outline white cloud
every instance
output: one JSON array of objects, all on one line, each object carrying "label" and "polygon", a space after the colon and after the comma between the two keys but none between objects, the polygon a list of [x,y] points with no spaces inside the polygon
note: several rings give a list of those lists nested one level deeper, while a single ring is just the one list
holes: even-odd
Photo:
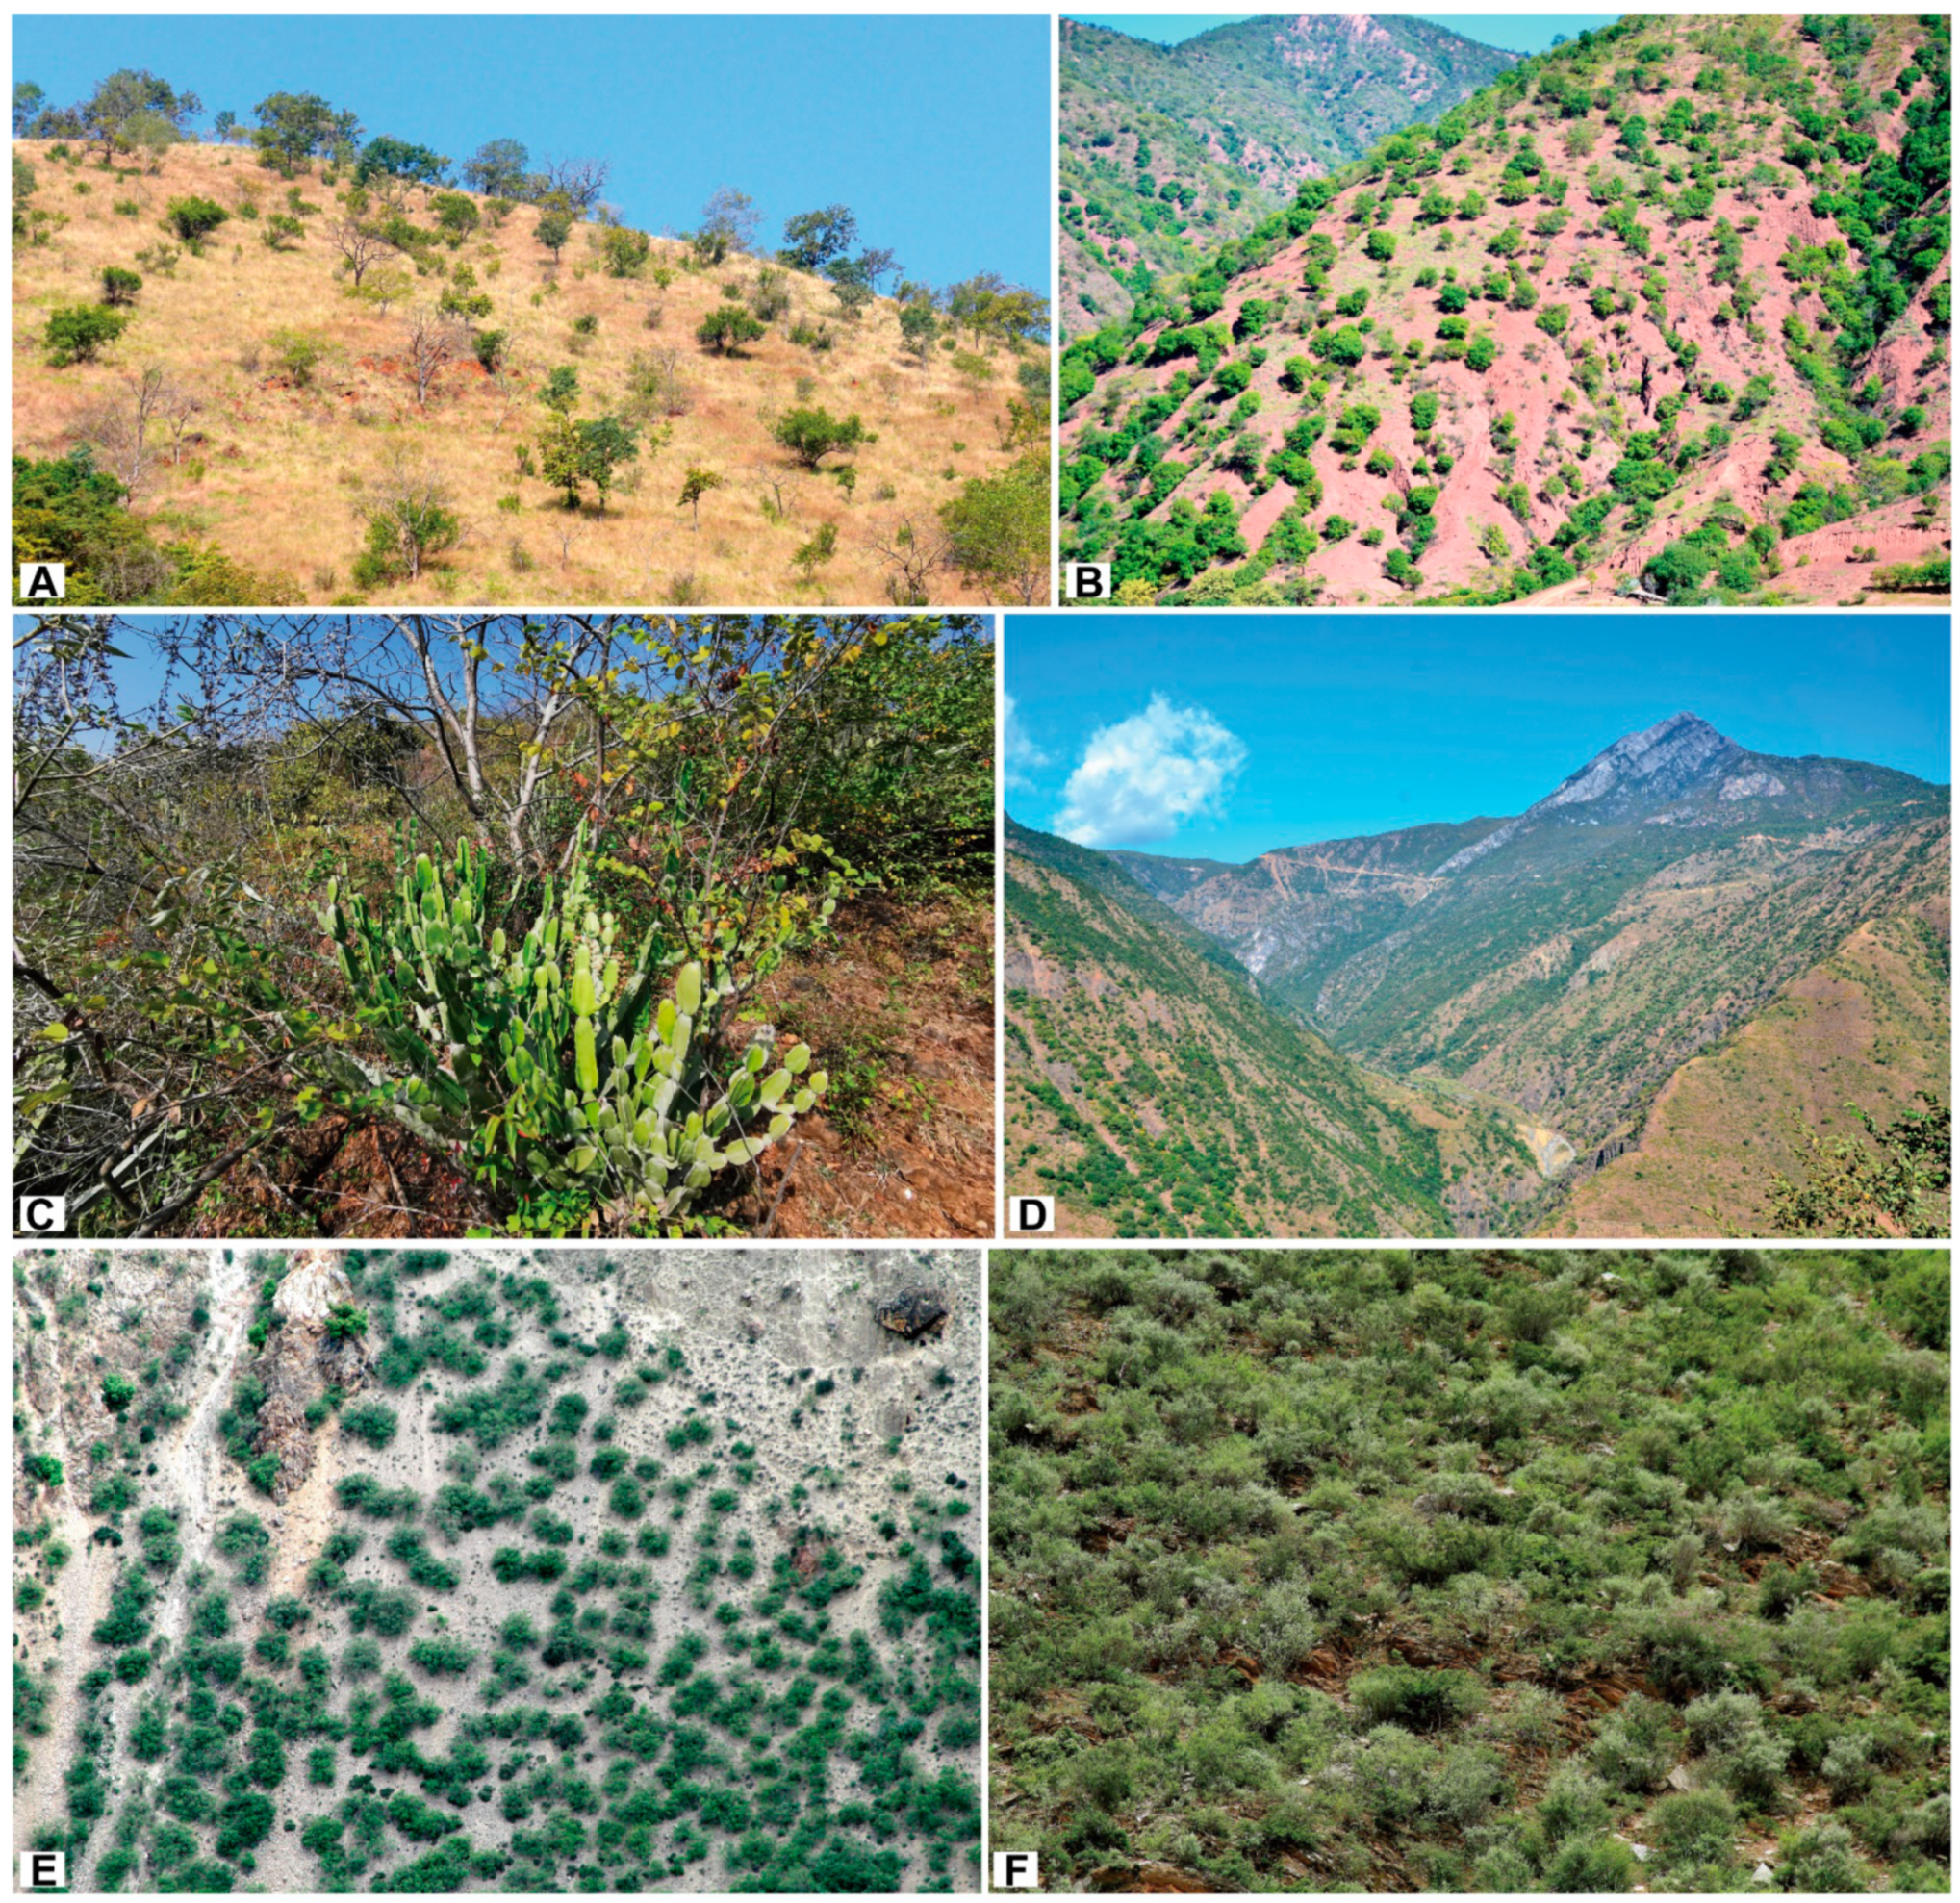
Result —
[{"label": "white cloud", "polygon": [[1094,732],[1065,788],[1063,805],[1053,821],[1055,830],[1077,844],[1091,847],[1163,839],[1193,818],[1217,812],[1248,755],[1244,744],[1205,708],[1174,706],[1160,695],[1155,695],[1144,712]]},{"label": "white cloud", "polygon": [[1004,695],[1004,716],[1002,749],[1004,783],[1008,790],[1026,790],[1032,785],[1031,774],[1049,763],[1049,755],[1035,745],[1019,720],[1017,705],[1011,693]]}]

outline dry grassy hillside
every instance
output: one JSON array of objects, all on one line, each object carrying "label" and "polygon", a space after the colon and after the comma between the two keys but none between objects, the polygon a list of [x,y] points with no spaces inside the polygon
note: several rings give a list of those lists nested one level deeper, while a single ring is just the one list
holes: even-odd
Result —
[{"label": "dry grassy hillside", "polygon": [[1064,552],[1113,560],[1122,600],[1204,604],[1420,600],[1598,602],[1639,591],[1657,598],[1852,603],[1912,587],[1922,602],[1945,592],[1950,535],[1947,182],[1927,176],[1946,127],[1946,41],[1914,19],[1873,17],[1820,41],[1795,20],[1634,19],[1510,73],[1433,128],[1411,127],[1185,278],[1162,281],[1129,321],[1074,341],[1063,363]]},{"label": "dry grassy hillside", "polygon": [[[366,277],[401,276],[404,295],[384,309],[353,292],[328,227],[345,215],[346,178],[305,176],[293,188],[244,151],[191,143],[170,148],[157,169],[52,157],[47,141],[15,141],[35,174],[30,241],[15,241],[13,359],[14,451],[50,458],[94,441],[101,466],[123,472],[115,447],[143,372],[157,368],[196,406],[178,439],[159,420],[132,506],[160,543],[212,545],[261,578],[270,601],[838,604],[981,602],[999,594],[946,562],[906,580],[940,536],[939,509],[972,478],[1000,476],[1025,454],[1008,414],[1035,347],[961,336],[918,359],[902,353],[898,304],[880,297],[851,323],[825,279],[787,271],[762,339],[724,357],[696,342],[697,328],[732,285],[754,296],[760,265],[751,258],[695,269],[687,245],[656,238],[638,275],[609,275],[597,223],[577,223],[557,263],[538,239],[539,208],[476,199],[476,228],[416,256],[387,251]],[[365,540],[358,506],[400,461],[434,471],[462,525],[461,542],[418,577],[361,588],[352,573]],[[577,372],[576,421],[619,415],[639,428],[640,447],[603,509],[590,486],[577,512],[518,458],[552,419],[539,395],[560,366]],[[445,293],[490,302],[470,323],[510,333],[504,376],[486,371],[466,336],[420,402],[407,343],[407,313]],[[94,359],[56,368],[44,336],[51,311],[99,301],[107,266],[140,274],[129,328]],[[770,439],[770,419],[803,404],[860,419],[877,441],[808,471]],[[209,198],[231,214],[195,253],[166,230],[166,205],[187,194]],[[717,477],[693,511],[679,501],[690,469]],[[409,190],[407,217],[431,230],[430,193]]]}]

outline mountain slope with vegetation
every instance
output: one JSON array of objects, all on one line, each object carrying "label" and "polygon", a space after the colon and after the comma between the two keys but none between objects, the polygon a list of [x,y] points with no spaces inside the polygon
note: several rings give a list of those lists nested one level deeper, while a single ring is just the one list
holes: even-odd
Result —
[{"label": "mountain slope with vegetation", "polygon": [[534,1254],[67,1250],[21,1258],[14,1289],[15,1834],[22,1847],[64,1848],[76,1891],[340,1893],[962,1890],[979,1885],[980,1259],[974,1251]]},{"label": "mountain slope with vegetation", "polygon": [[[721,192],[683,238],[634,231],[602,204],[602,163],[558,183],[471,160],[457,190],[439,156],[382,138],[359,147],[328,127],[297,151],[130,137],[15,139],[13,401],[15,559],[66,559],[72,601],[117,604],[750,602],[793,604],[1018,601],[1047,594],[1047,300],[986,274],[943,290],[904,281],[889,250],[854,247],[855,218],[841,205],[792,221],[781,252],[764,249],[746,195]],[[34,129],[53,133],[73,114],[41,114]]]},{"label": "mountain slope with vegetation", "polygon": [[[1636,1147],[1578,1182],[1544,1230],[1547,1234],[1596,1237],[1709,1231],[1742,1234],[1775,1233],[1789,1226],[1789,1204],[1777,1185],[1802,1182],[1815,1160],[1812,1146],[1846,1145],[1863,1154],[1873,1147],[1867,1139],[1903,1126],[1927,1097],[1943,1101],[1949,1084],[1951,1059],[1950,908],[1943,899],[1860,926],[1824,960],[1788,984],[1736,1032],[1683,1066],[1657,1093]],[[1861,1233],[1898,1234],[1890,1211],[1869,1205],[1845,1211]]]},{"label": "mountain slope with vegetation", "polygon": [[[1896,1045],[1947,1014],[1950,835],[1947,790],[1867,763],[1753,754],[1689,714],[1616,743],[1519,817],[1280,850],[1240,868],[1204,869],[1125,852],[1124,869],[1254,971],[1264,993],[1361,1062],[1402,1078],[1427,1078],[1513,1105],[1557,1139],[1581,1177],[1620,1157],[1616,1222],[1646,1233],[1706,1231],[1711,1183],[1732,1185],[1762,1116],[1749,1092],[1718,1092],[1720,1117],[1697,1119],[1693,1164],[1671,1137],[1683,1064],[1767,1022],[1746,1044],[1757,1061],[1810,1067],[1805,1037],[1786,1049],[1770,1029],[1844,959],[1870,966],[1879,936],[1894,947],[1868,975],[1872,1004],[1837,1022],[1831,1066],[1780,1076],[1779,1101],[1795,1108],[1825,1080],[1869,1111],[1909,1108],[1922,1085],[1940,1089],[1946,1071],[1928,1049],[1901,1062]],[[1795,1139],[1787,1133],[1760,1157],[1752,1193],[1731,1217],[1767,1219],[1768,1176]],[[1569,1176],[1516,1215],[1568,1229]]]},{"label": "mountain slope with vegetation", "polygon": [[1406,1089],[1366,1073],[1268,1002],[1238,961],[1133,881],[1108,856],[1007,822],[1005,988],[1007,1192],[1056,1195],[1064,1234],[1434,1234],[1481,1224],[1487,1206],[1538,1181],[1529,1154],[1505,1123],[1435,1089]]},{"label": "mountain slope with vegetation", "polygon": [[995,1850],[1037,1850],[1048,1890],[1093,1892],[1738,1893],[1949,1892],[1949,1261],[1945,1250],[997,1251],[991,1274],[990,1838]]},{"label": "mountain slope with vegetation", "polygon": [[1073,334],[1123,317],[1154,277],[1194,269],[1217,243],[1238,238],[1290,200],[1297,185],[1357,160],[1381,137],[1460,102],[1516,62],[1515,56],[1477,44],[1432,23],[1407,17],[1297,15],[1226,23],[1169,47],[1067,18],[1060,22],[1061,322]]},{"label": "mountain slope with vegetation", "polygon": [[1950,44],[1941,16],[1632,18],[1524,62],[1432,123],[1406,127],[1193,266],[1141,288],[1128,316],[1071,341],[1062,364],[1064,555],[1113,561],[1119,603],[1697,600],[1839,602],[1947,592],[1950,567]]}]

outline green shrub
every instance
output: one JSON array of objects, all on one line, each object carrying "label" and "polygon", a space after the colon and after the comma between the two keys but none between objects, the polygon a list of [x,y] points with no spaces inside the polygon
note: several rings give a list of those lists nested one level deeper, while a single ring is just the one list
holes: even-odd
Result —
[{"label": "green shrub", "polygon": [[391,1443],[397,1431],[397,1417],[394,1409],[381,1403],[367,1403],[342,1410],[341,1421],[342,1430],[373,1448],[382,1449]]},{"label": "green shrub", "polygon": [[51,364],[59,368],[93,360],[102,346],[117,340],[131,320],[128,314],[101,305],[59,307],[50,313],[45,322],[43,337]]},{"label": "green shrub", "polygon": [[170,199],[166,207],[166,221],[169,229],[182,241],[195,250],[204,239],[229,218],[229,212],[212,200],[193,195]]},{"label": "green shrub", "polygon": [[1458,1723],[1474,1714],[1483,1705],[1482,1686],[1470,1675],[1460,1671],[1427,1671],[1405,1667],[1388,1667],[1356,1675],[1348,1687],[1356,1706],[1373,1724],[1392,1723],[1408,1729],[1432,1730]]}]

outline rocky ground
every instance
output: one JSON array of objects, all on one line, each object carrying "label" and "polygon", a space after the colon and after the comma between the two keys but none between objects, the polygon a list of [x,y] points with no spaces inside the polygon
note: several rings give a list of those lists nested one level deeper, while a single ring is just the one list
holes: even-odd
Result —
[{"label": "rocky ground", "polygon": [[[840,1871],[860,1887],[912,1888],[977,1877],[977,1673],[942,1637],[979,1583],[962,1569],[980,1542],[980,1256],[952,1249],[654,1250],[52,1253],[25,1261],[16,1282],[16,1666],[42,1694],[22,1716],[14,1824],[21,1843],[67,1842],[79,1883],[135,1888],[197,1874],[193,1888],[373,1888],[429,1841],[418,1887],[808,1888]],[[378,1597],[409,1608],[408,1628],[381,1637],[382,1685],[429,1701],[408,1745],[375,1749],[360,1711],[378,1682],[359,1666],[360,1606]],[[246,1703],[286,1747],[282,1777],[240,1768]],[[562,1754],[508,1749],[496,1726],[528,1713],[560,1728]],[[891,1600],[917,1561],[944,1596],[898,1631]],[[234,1809],[265,1792],[274,1810],[259,1840],[224,1847]],[[505,1553],[541,1547],[570,1563],[562,1581],[508,1575]],[[673,1736],[665,1787],[631,1794],[649,1738]],[[215,1670],[223,1746],[199,1761],[194,1734]],[[134,1577],[151,1583],[139,1632],[107,1627]],[[217,1599],[250,1659],[213,1666]],[[697,1714],[704,1758],[683,1780],[671,1769]],[[349,1426],[378,1405],[395,1420],[381,1447]],[[265,1529],[265,1563],[239,1560],[241,1519]],[[349,1481],[416,1504],[350,1510]],[[430,1640],[469,1653],[462,1669],[428,1664]],[[187,1774],[214,1800],[217,1830],[199,1817]],[[379,1786],[399,1838],[363,1810]],[[520,1615],[547,1641],[542,1654],[511,1636]],[[404,1801],[417,1776],[439,1812]]]}]

